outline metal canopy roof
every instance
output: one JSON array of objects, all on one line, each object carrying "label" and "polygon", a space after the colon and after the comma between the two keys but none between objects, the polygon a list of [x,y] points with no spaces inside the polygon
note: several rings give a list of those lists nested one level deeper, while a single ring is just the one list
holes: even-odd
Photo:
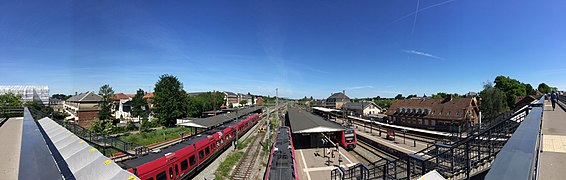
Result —
[{"label": "metal canopy roof", "polygon": [[250,113],[254,112],[263,108],[263,106],[254,106],[256,107],[244,108],[246,109],[241,109],[237,111],[225,114],[222,114],[210,117],[197,119],[185,120],[179,119],[177,125],[192,127],[203,128],[208,128],[223,124],[226,122]]},{"label": "metal canopy roof", "polygon": [[295,174],[295,168],[293,163],[294,159],[293,152],[291,151],[292,143],[291,145],[290,132],[288,127],[280,127],[277,132],[276,142],[272,151],[271,163],[271,167],[268,166],[269,170],[268,178],[274,180],[285,180],[296,179]]},{"label": "metal canopy roof", "polygon": [[321,107],[313,107],[311,108],[317,110],[322,111],[327,113],[330,112],[341,112],[340,110],[332,109]]},{"label": "metal canopy roof", "polygon": [[327,121],[322,118],[304,110],[296,108],[290,107],[288,110],[288,114],[291,127],[293,133],[314,133],[331,132],[342,131],[346,129],[339,125],[329,121]]},{"label": "metal canopy roof", "polygon": [[48,142],[52,143],[55,149],[51,151],[57,151],[57,153],[67,166],[70,171],[76,179],[125,179],[132,180],[139,179],[131,173],[124,170],[111,160],[103,155],[93,147],[66,129],[49,118],[45,118],[38,120],[38,122],[44,130]]}]

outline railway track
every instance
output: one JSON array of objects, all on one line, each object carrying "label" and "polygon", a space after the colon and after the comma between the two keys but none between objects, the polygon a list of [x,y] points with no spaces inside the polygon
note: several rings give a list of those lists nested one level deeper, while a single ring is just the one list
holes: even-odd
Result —
[{"label": "railway track", "polygon": [[353,152],[363,159],[359,159],[361,160],[368,164],[378,161],[382,159],[387,158],[395,159],[396,157],[388,153],[378,149],[366,143],[361,141],[357,141],[357,146],[353,151]]},{"label": "railway track", "polygon": [[[420,135],[412,133],[406,133],[406,137],[407,139],[416,140],[416,141],[425,143],[430,144],[435,144],[438,139],[439,138],[434,138],[422,135]],[[386,133],[386,130],[377,128],[374,126],[372,126],[371,129],[378,132],[381,131],[382,133]],[[356,125],[359,127],[363,128],[364,124],[361,123],[354,120],[354,125]],[[369,126],[365,126],[365,128],[370,129],[370,127]],[[401,135],[400,133],[398,136]]]},{"label": "railway track", "polygon": [[261,146],[260,142],[261,142],[265,135],[266,134],[262,132],[258,132],[256,137],[247,148],[247,149],[244,155],[234,170],[230,178],[230,179],[237,180],[242,180],[251,179],[250,175],[251,176],[255,168],[254,167],[259,156],[259,152],[261,151]]}]

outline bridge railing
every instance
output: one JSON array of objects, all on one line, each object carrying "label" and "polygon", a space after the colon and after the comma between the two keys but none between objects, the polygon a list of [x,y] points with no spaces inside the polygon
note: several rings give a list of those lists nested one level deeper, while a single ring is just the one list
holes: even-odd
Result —
[{"label": "bridge railing", "polygon": [[[505,115],[484,125],[471,132],[468,136],[450,144],[446,144],[438,143],[417,153],[402,157],[402,158],[390,161],[384,164],[374,165],[369,166],[369,179],[413,179],[421,176],[432,170],[436,170],[444,176],[449,178],[456,179],[469,178],[476,174],[483,172],[489,168],[491,163],[495,156],[504,146],[507,141],[526,117],[531,116],[537,117],[541,115],[536,111],[529,113],[530,108],[524,108],[520,111],[516,112],[511,115]],[[358,171],[352,168],[343,171],[347,174],[351,171]]]},{"label": "bridge railing", "polygon": [[0,118],[20,117],[23,117],[24,109],[23,107],[13,106],[0,106]]},{"label": "bridge railing", "polygon": [[486,177],[486,179],[536,179],[538,175],[538,164],[541,150],[542,138],[542,118],[544,97],[539,100],[543,102],[535,104],[529,115],[519,127],[514,134],[504,146],[493,163],[489,172]]},{"label": "bridge railing", "polygon": [[[139,156],[145,154],[149,152],[149,148],[136,144],[137,143],[123,141],[117,138],[98,133],[95,133],[86,128],[74,123],[70,123],[62,120],[51,118],[56,122],[70,131],[82,139],[98,147],[103,148],[104,152],[108,148],[114,149],[128,155],[135,156]],[[28,108],[34,117],[48,117],[48,115],[38,110],[32,108]],[[36,118],[37,120],[42,119],[40,118]]]}]

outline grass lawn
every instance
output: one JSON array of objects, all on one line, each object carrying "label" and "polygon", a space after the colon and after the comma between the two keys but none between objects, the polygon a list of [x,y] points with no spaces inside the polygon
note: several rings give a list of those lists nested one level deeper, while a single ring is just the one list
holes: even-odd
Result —
[{"label": "grass lawn", "polygon": [[148,132],[143,132],[136,134],[132,134],[121,136],[118,138],[120,139],[127,142],[132,142],[141,145],[146,146],[154,143],[161,142],[165,140],[179,137],[179,132],[183,132],[185,136],[189,135],[192,130],[192,128],[179,127],[176,127],[172,128],[165,128]]},{"label": "grass lawn", "polygon": [[220,180],[227,179],[228,175],[228,174],[232,168],[232,167],[236,166],[236,165],[243,156],[245,152],[239,151],[236,152],[231,153],[227,156],[226,160],[221,163],[215,173],[215,179]]}]

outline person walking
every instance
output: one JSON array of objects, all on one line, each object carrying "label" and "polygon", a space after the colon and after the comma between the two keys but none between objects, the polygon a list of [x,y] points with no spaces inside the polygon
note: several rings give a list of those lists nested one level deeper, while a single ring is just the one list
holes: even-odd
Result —
[{"label": "person walking", "polygon": [[556,92],[552,91],[551,95],[550,96],[551,101],[553,109],[554,112],[556,104],[557,99],[557,95],[558,96]]}]

